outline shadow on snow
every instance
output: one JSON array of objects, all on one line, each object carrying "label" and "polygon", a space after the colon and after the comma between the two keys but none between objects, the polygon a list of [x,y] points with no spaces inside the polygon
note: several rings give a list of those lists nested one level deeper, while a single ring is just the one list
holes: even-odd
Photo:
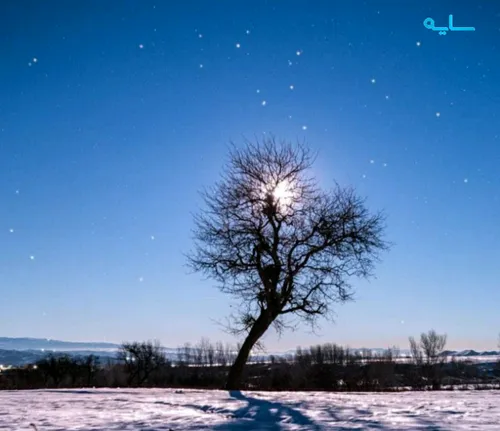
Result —
[{"label": "shadow on snow", "polygon": [[[147,404],[162,404],[166,407],[184,407],[210,414],[215,414],[224,419],[222,423],[195,428],[216,431],[283,431],[292,428],[300,427],[300,431],[346,431],[355,429],[389,431],[396,431],[401,430],[401,426],[385,424],[374,418],[371,410],[341,406],[330,406],[320,408],[318,412],[322,414],[321,420],[324,424],[319,424],[296,408],[305,404],[300,402],[293,402],[285,403],[256,398],[245,395],[239,391],[230,391],[229,396],[233,399],[245,402],[244,406],[234,410],[224,407],[216,407],[208,404],[202,405],[186,404],[182,403],[176,404],[160,401],[138,401]],[[175,431],[179,423],[169,424],[168,419],[160,426],[151,426],[145,421],[127,421],[110,423],[106,430],[140,429],[146,431],[157,431],[162,430]],[[407,429],[414,429],[430,431],[447,431],[446,429],[423,418],[416,417],[409,412],[403,415],[416,421]],[[83,394],[96,392],[82,390],[70,392]],[[189,424],[182,424],[182,429],[190,429]],[[85,431],[98,431],[94,427]],[[116,392],[108,392],[116,395]],[[132,398],[129,402],[134,403]]]},{"label": "shadow on snow", "polygon": [[[207,406],[190,406],[204,411],[225,414],[229,419],[225,422],[209,428],[214,431],[253,431],[257,430],[278,431],[299,427],[305,431],[344,431],[356,429],[390,431],[399,431],[400,427],[393,427],[380,422],[374,418],[371,411],[362,409],[334,406],[320,410],[329,417],[328,424],[318,424],[295,407],[302,405],[298,402],[284,403],[256,398],[244,395],[239,391],[229,391],[230,398],[246,402],[245,406],[234,411],[226,410],[212,410]],[[445,429],[425,419],[412,417],[417,421],[414,428],[430,431],[446,431]]]}]

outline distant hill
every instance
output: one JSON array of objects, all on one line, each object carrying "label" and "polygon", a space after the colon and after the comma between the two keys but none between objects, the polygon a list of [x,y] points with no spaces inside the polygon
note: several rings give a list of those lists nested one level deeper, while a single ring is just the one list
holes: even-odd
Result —
[{"label": "distant hill", "polygon": [[36,362],[44,357],[49,353],[62,354],[70,354],[74,356],[84,356],[93,354],[99,357],[101,361],[110,359],[116,357],[116,352],[119,347],[119,344],[100,342],[71,342],[48,339],[32,338],[18,338],[0,337],[0,365],[5,366],[15,366],[24,365]]},{"label": "distant hill", "polygon": [[119,347],[119,345],[114,343],[100,342],[71,342],[48,339],[32,338],[16,338],[0,337],[0,349],[3,350],[43,350],[41,349],[63,351],[84,350],[98,351],[107,350],[111,350],[116,351]]}]

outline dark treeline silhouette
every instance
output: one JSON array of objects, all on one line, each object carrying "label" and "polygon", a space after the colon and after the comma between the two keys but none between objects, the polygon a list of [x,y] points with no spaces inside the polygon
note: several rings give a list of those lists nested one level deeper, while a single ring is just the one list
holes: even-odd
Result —
[{"label": "dark treeline silhouette", "polygon": [[[253,356],[244,371],[242,385],[243,389],[264,390],[391,391],[400,390],[434,390],[453,388],[483,388],[500,387],[500,361],[493,367],[471,361],[448,360],[443,354],[446,336],[431,331],[422,334],[418,341],[410,337],[410,356],[402,357],[397,348],[390,348],[378,354],[368,350],[354,350],[334,344],[325,344],[296,349],[293,354],[276,356],[262,354]],[[85,387],[154,387],[219,389],[224,387],[231,364],[235,361],[238,347],[218,342],[214,344],[204,337],[199,343],[178,348],[175,354],[167,354],[158,343],[148,342],[123,343],[114,360],[100,362],[97,356],[75,357],[65,354],[51,354],[34,364],[1,371],[0,376],[0,389],[78,388]]]}]

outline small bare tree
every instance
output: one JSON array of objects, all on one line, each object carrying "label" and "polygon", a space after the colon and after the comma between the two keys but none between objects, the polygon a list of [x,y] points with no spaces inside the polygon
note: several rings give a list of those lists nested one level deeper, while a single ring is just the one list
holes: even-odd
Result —
[{"label": "small bare tree", "polygon": [[207,346],[207,361],[209,366],[211,367],[214,365],[215,359],[215,348],[214,346],[210,341]]},{"label": "small bare tree", "polygon": [[85,377],[85,382],[88,387],[92,386],[92,382],[93,382],[100,368],[100,360],[98,356],[91,354],[84,357],[81,362],[82,369]]},{"label": "small bare tree", "polygon": [[410,347],[411,356],[414,362],[417,366],[419,366],[423,364],[423,354],[418,343],[417,342],[413,336],[409,337]]},{"label": "small bare tree", "polygon": [[421,339],[420,344],[426,359],[426,363],[430,365],[436,364],[438,362],[442,362],[444,357],[442,354],[446,344],[447,338],[446,334],[441,335],[437,334],[435,330],[431,330],[427,333],[421,333]]},{"label": "small bare tree", "polygon": [[227,356],[226,356],[224,347],[223,343],[219,341],[219,342],[216,343],[215,352],[215,363],[220,366],[226,366],[227,362]]},{"label": "small bare tree", "polygon": [[370,276],[379,252],[387,248],[387,243],[382,239],[383,219],[381,214],[371,215],[364,204],[351,188],[336,187],[328,192],[321,190],[315,180],[307,174],[313,161],[309,150],[303,145],[276,142],[274,138],[266,138],[263,142],[247,143],[243,149],[233,148],[221,180],[203,194],[206,207],[195,219],[195,249],[189,256],[189,263],[194,270],[204,273],[218,282],[222,292],[228,293],[239,300],[238,310],[232,321],[231,328],[237,333],[245,333],[245,339],[228,375],[227,389],[239,388],[244,366],[252,349],[272,324],[280,331],[289,326],[288,316],[294,316],[313,324],[319,316],[331,317],[332,303],[346,301],[352,298],[350,278]]},{"label": "small bare tree", "polygon": [[123,343],[120,348],[117,355],[117,359],[124,364],[128,374],[128,384],[131,385],[135,381],[139,387],[145,383],[153,372],[157,370],[167,362],[163,350],[158,342],[149,342],[143,342]]},{"label": "small bare tree", "polygon": [[442,366],[446,359],[443,353],[447,338],[446,334],[441,335],[437,334],[435,330],[431,330],[426,333],[421,334],[419,344],[413,337],[409,337],[411,354],[417,369],[426,372],[428,380],[432,383],[433,389],[439,389],[441,382],[441,376]]},{"label": "small bare tree", "polygon": [[194,350],[191,345],[190,343],[185,343],[182,349],[183,355],[183,362],[188,365],[192,364],[194,361],[194,356],[195,356],[193,352]]}]

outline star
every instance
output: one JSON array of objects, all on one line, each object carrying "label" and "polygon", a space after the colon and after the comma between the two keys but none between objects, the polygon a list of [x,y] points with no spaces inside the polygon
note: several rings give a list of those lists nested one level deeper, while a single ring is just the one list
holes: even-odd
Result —
[{"label": "star", "polygon": [[144,48],[144,45],[143,44],[139,44],[139,48],[142,49]]},{"label": "star", "polygon": [[14,229],[10,228],[12,229],[9,229],[9,232],[12,233],[14,232]]},{"label": "star", "polygon": [[240,48],[241,47],[240,43],[236,43],[236,48]]},{"label": "star", "polygon": [[376,82],[375,78],[372,78],[371,81],[372,84],[375,84]]},{"label": "star", "polygon": [[263,105],[261,106],[266,106],[267,105],[267,101],[265,100],[263,100],[261,104]]},{"label": "star", "polygon": [[417,47],[420,47],[421,46],[421,42],[419,41],[417,41],[416,44]]},{"label": "star", "polygon": [[294,89],[294,85],[290,85],[289,87],[291,91],[292,90]]},{"label": "star", "polygon": [[438,118],[442,115],[441,114],[440,112],[436,112],[435,116],[436,114],[436,118],[437,116]]},{"label": "star", "polygon": [[30,260],[34,260],[35,258],[32,254],[30,257]]},{"label": "star", "polygon": [[155,240],[155,236],[153,234],[150,238],[151,240]]},{"label": "star", "polygon": [[307,126],[305,125],[303,125],[302,128],[302,130],[307,130]]},{"label": "star", "polygon": [[468,183],[468,179],[466,177],[464,180],[464,183]]}]

